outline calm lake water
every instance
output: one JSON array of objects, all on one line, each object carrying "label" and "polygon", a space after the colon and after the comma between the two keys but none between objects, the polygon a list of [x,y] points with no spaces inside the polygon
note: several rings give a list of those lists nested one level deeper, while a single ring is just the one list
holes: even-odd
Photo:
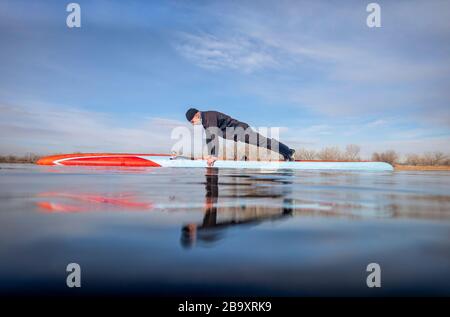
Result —
[{"label": "calm lake water", "polygon": [[[450,295],[450,172],[386,172],[256,171],[200,169],[129,168],[125,169],[54,167],[2,164],[0,168],[0,294],[11,294],[230,295],[323,296]],[[69,289],[66,285],[66,265],[77,262],[81,267],[81,288]],[[378,263],[381,268],[381,288],[367,288],[368,263]]]}]

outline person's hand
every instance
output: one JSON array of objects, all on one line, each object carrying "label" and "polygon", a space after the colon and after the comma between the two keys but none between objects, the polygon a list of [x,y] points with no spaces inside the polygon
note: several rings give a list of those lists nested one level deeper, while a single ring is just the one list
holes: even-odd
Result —
[{"label": "person's hand", "polygon": [[215,162],[218,158],[214,156],[208,156],[207,159],[207,164],[210,168],[211,167],[213,166]]}]

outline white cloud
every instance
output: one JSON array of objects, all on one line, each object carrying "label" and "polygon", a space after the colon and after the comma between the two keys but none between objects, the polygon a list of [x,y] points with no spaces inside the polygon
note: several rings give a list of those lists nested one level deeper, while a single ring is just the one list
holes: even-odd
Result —
[{"label": "white cloud", "polygon": [[372,121],[368,123],[367,122],[367,127],[371,127],[370,128],[383,126],[387,124],[387,121],[383,119],[378,119],[373,121]]},{"label": "white cloud", "polygon": [[187,126],[185,122],[155,117],[149,117],[137,119],[132,123],[133,127],[127,126],[119,119],[107,114],[82,110],[75,108],[49,106],[38,104],[31,107],[0,105],[0,154],[19,154],[30,153],[43,154],[80,151],[81,152],[158,152],[169,153],[174,141],[170,138],[172,129],[179,126]]},{"label": "white cloud", "polygon": [[[200,9],[204,14],[217,17],[217,24],[208,31],[193,33],[181,33],[175,46],[180,53],[199,66],[207,68],[226,68],[245,72],[274,67],[289,67],[295,64],[314,65],[325,71],[327,78],[356,81],[414,81],[447,76],[449,72],[450,60],[444,55],[441,62],[426,57],[420,58],[414,52],[403,51],[401,45],[409,45],[407,38],[400,43],[391,35],[392,29],[388,28],[381,30],[384,38],[376,34],[365,32],[365,6],[343,5],[336,6],[329,3],[317,1],[311,2],[282,1],[256,6],[252,3],[234,3],[230,5],[218,2]],[[425,5],[420,7],[432,7],[435,18],[427,14],[427,23],[419,23],[429,35],[450,33],[444,26],[449,27],[448,19],[440,12],[448,7],[446,3]],[[411,31],[417,23],[417,19],[404,18],[405,6],[411,17],[416,17],[418,13],[413,4],[389,5],[389,15],[402,21],[403,25],[397,26],[401,32]],[[343,31],[335,36],[330,36],[329,31]]]},{"label": "white cloud", "polygon": [[324,135],[330,135],[332,132],[332,128],[330,125],[326,124],[316,124],[318,125],[313,125],[304,129],[300,130],[299,132],[303,134],[307,134]]},{"label": "white cloud", "polygon": [[195,34],[181,33],[179,37],[180,43],[175,44],[176,49],[184,56],[198,66],[209,69],[232,69],[247,72],[251,72],[263,68],[274,67],[278,64],[271,55],[267,53],[261,43],[253,42],[249,37],[240,37],[220,38],[214,35],[205,33],[199,34]]},{"label": "white cloud", "polygon": [[369,30],[365,25],[366,12],[365,5],[358,2],[345,4],[316,1],[291,1],[263,2],[256,6],[251,2],[220,2],[198,7],[199,14],[209,17],[217,22],[207,30],[197,27],[200,31],[182,34],[180,42],[175,44],[179,52],[193,63],[202,67],[215,70],[228,69],[235,71],[236,78],[240,79],[239,72],[249,73],[265,70],[277,70],[262,77],[253,76],[250,82],[243,82],[242,87],[248,92],[277,103],[294,105],[312,110],[317,113],[331,116],[364,115],[389,115],[404,111],[408,113],[422,109],[434,109],[423,116],[424,120],[448,125],[450,95],[445,87],[449,84],[450,65],[448,46],[442,40],[450,35],[450,23],[446,13],[450,4],[443,2],[386,2],[382,4],[384,24],[380,30]]}]

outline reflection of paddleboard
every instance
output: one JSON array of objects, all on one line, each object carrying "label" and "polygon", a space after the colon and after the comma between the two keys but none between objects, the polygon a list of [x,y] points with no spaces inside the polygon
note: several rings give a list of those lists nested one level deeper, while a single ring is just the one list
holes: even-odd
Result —
[{"label": "reflection of paddleboard", "polygon": [[[44,165],[83,166],[119,166],[142,167],[184,167],[188,168],[201,167],[207,167],[206,160],[196,159],[195,160],[173,156],[165,154],[120,154],[98,153],[90,153],[86,154],[74,154],[58,155],[41,158],[36,164]],[[241,161],[219,160],[215,162],[214,167],[240,169],[244,168],[257,169],[286,169],[309,170],[362,170],[385,171],[392,171],[393,167],[390,164],[382,162],[343,162],[321,161],[295,161],[291,162],[277,161]]]},{"label": "reflection of paddleboard", "polygon": [[49,213],[54,212],[63,212],[67,213],[76,212],[81,212],[102,209],[107,207],[108,211],[112,207],[118,207],[119,211],[128,210],[134,210],[138,211],[145,210],[149,210],[153,209],[153,204],[150,202],[141,202],[136,200],[134,196],[118,194],[112,196],[99,194],[85,193],[55,192],[45,192],[37,195],[36,197],[46,199],[50,201],[39,201],[36,203],[39,208],[45,212]]}]

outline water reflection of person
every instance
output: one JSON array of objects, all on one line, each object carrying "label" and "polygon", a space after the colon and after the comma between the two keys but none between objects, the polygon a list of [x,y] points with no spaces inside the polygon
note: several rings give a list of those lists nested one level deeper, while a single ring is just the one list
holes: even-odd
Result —
[{"label": "water reflection of person", "polygon": [[[234,219],[218,222],[217,217],[218,212],[217,207],[219,192],[218,177],[219,179],[218,169],[214,168],[207,168],[205,176],[206,180],[205,186],[206,196],[205,194],[204,215],[203,220],[201,224],[190,223],[182,227],[181,243],[183,247],[191,247],[195,245],[198,237],[203,242],[209,243],[219,240],[222,236],[220,229],[236,225],[255,224],[268,220],[274,220],[292,215],[292,200],[290,199],[283,198],[283,202],[279,212],[274,214],[264,215],[254,215],[253,217],[245,219]],[[282,192],[274,195],[279,198],[285,196],[287,192]],[[263,193],[265,197],[267,195],[273,197],[267,193]],[[234,209],[231,207],[227,208],[222,207],[226,209]]]}]

